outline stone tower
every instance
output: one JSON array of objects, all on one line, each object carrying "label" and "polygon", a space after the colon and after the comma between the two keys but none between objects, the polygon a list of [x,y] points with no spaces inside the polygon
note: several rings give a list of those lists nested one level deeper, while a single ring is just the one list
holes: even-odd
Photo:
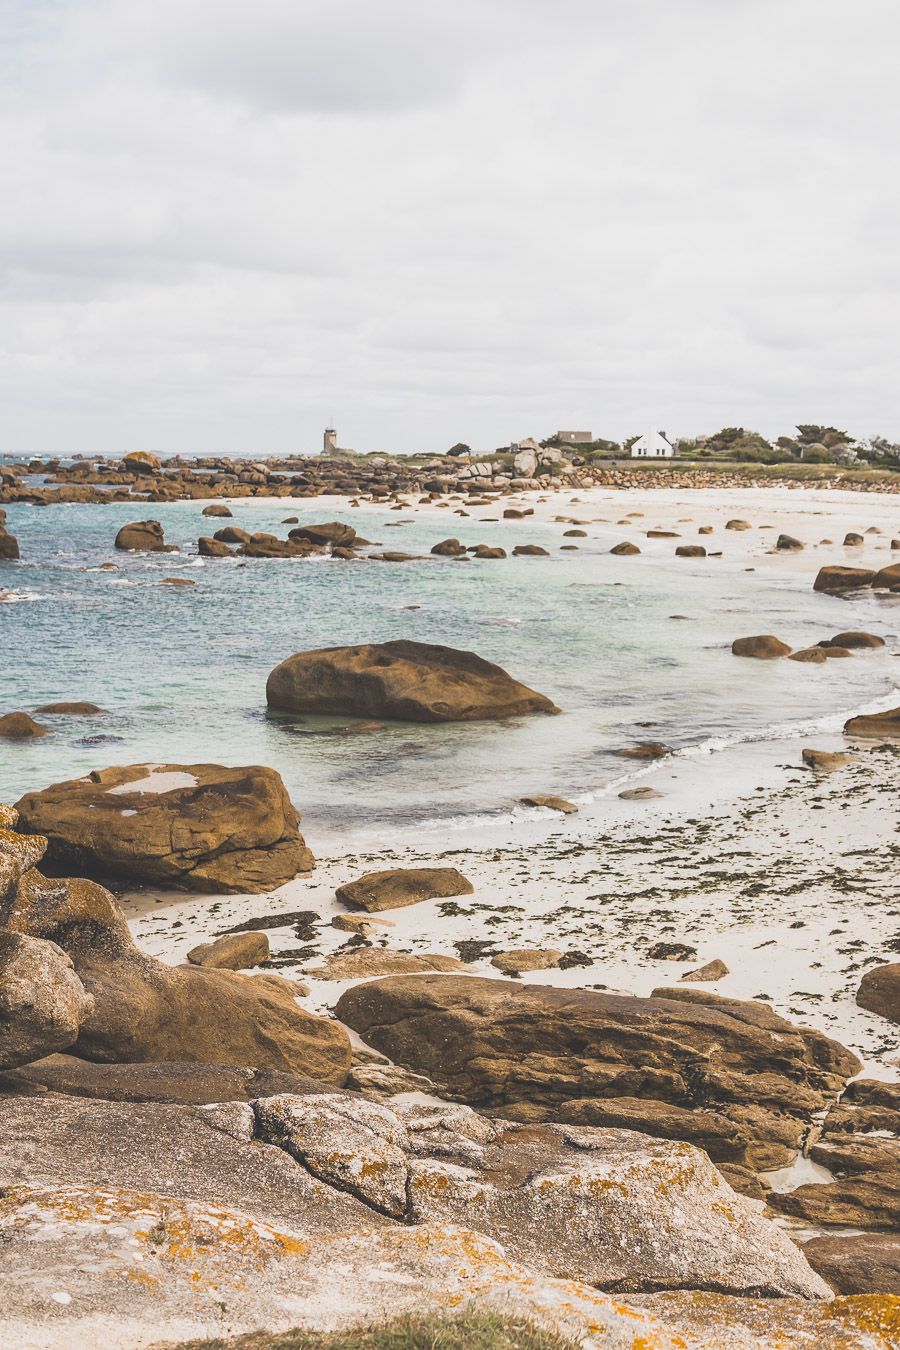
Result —
[{"label": "stone tower", "polygon": [[326,428],[324,432],[323,443],[323,454],[327,455],[337,450],[337,434],[335,428]]}]

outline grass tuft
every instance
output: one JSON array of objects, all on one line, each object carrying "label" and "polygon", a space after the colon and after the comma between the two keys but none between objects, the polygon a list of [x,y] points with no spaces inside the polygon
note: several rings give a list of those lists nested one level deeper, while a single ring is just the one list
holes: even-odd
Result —
[{"label": "grass tuft", "polygon": [[340,1332],[321,1334],[297,1330],[275,1333],[258,1332],[225,1339],[197,1340],[170,1346],[168,1350],[575,1350],[575,1343],[539,1327],[527,1319],[488,1312],[470,1312],[451,1317],[404,1317],[378,1327],[360,1327]]}]

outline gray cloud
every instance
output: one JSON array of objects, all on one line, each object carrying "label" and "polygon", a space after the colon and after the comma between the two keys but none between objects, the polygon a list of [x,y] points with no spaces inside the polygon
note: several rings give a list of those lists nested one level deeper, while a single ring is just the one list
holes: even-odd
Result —
[{"label": "gray cloud", "polygon": [[774,433],[800,420],[825,420],[898,436],[896,302],[900,273],[893,152],[898,103],[891,61],[900,21],[889,0],[872,0],[853,11],[828,0],[461,0],[453,9],[393,0],[0,0],[5,79],[0,94],[0,344],[4,447],[282,450],[317,446],[323,422],[336,416],[344,441],[365,448],[439,448],[461,437],[481,446],[575,422],[618,437],[650,423],[686,433],[736,421]]}]

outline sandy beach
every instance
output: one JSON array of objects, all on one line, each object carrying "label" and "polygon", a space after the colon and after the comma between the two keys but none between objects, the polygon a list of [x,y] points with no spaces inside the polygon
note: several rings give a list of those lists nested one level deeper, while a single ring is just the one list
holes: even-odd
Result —
[{"label": "sandy beach", "polygon": [[[348,939],[329,924],[339,910],[333,889],[363,871],[439,863],[458,867],[473,883],[476,893],[457,902],[427,902],[392,912],[379,944],[390,950],[466,957],[474,973],[500,977],[489,955],[514,947],[552,947],[575,953],[584,964],[525,974],[524,981],[647,994],[718,957],[730,972],[710,987],[724,996],[763,999],[784,1016],[818,1028],[860,1052],[870,1072],[896,1077],[897,1043],[889,1023],[856,1007],[855,990],[866,967],[890,959],[898,941],[897,836],[898,755],[892,747],[861,744],[853,764],[824,776],[802,766],[801,748],[844,749],[838,711],[824,730],[788,729],[776,739],[692,749],[646,766],[623,763],[622,778],[598,794],[581,794],[576,816],[519,806],[514,783],[499,783],[494,815],[419,826],[406,837],[385,826],[361,830],[350,851],[319,851],[316,872],[267,897],[185,897],[144,892],[124,897],[135,936],[143,948],[168,961],[182,960],[188,947],[235,924],[285,911],[308,910],[319,916],[301,950],[290,926],[269,931],[281,973],[302,978]],[[700,525],[713,526],[704,543],[722,558],[682,559],[687,615],[697,600],[691,582],[711,566],[813,578],[822,562],[847,559],[853,565],[884,566],[900,520],[892,497],[777,489],[739,491],[524,494],[501,503],[534,510],[534,516],[510,521],[482,507],[492,540],[527,540],[529,520],[567,524],[640,542],[642,568],[673,567],[674,539],[646,539],[648,529],[664,529],[693,541]],[[889,647],[867,659],[897,662],[898,600],[822,597],[822,637],[841,627],[865,627],[875,614]],[[347,983],[312,978],[304,1005],[319,1012],[332,1009]],[[695,953],[683,960],[653,960],[647,953],[658,942],[686,944]],[[413,503],[400,519],[442,516],[451,532],[452,507]],[[621,801],[617,791],[636,784],[664,794],[651,800]],[[801,553],[774,550],[777,533],[788,532],[806,545]],[[347,517],[347,504],[335,499],[319,503],[323,516]],[[863,546],[840,547],[849,530],[864,535]],[[749,530],[724,529],[733,518],[747,520]],[[743,662],[747,681],[755,679],[755,662]],[[351,514],[356,521],[373,508],[364,504]],[[737,636],[722,615],[723,636]]]}]

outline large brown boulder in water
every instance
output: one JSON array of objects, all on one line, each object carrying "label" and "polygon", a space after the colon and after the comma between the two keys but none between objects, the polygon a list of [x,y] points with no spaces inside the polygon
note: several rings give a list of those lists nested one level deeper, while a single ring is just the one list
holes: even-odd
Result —
[{"label": "large brown boulder in water", "polygon": [[154,520],[129,523],[122,527],[116,535],[115,546],[118,550],[139,551],[173,551],[173,546],[165,546],[163,529],[160,523]]},{"label": "large brown boulder in water", "polygon": [[272,671],[267,682],[268,706],[286,711],[357,716],[415,722],[437,722],[500,719],[538,712],[554,713],[559,711],[549,699],[513,679],[506,671],[472,653],[436,645],[400,640],[385,643],[304,651],[288,658]]},{"label": "large brown boulder in water", "polygon": [[562,1120],[581,1125],[617,1125],[701,1145],[717,1161],[762,1169],[785,1165],[793,1158],[814,1115],[832,1102],[860,1065],[855,1055],[818,1032],[795,1027],[761,1004],[719,997],[701,989],[671,989],[646,998],[532,985],[519,988],[494,979],[426,975],[388,978],[348,990],[337,1003],[337,1015],[369,1044],[403,1065],[431,1078],[452,1098],[528,1121]]},{"label": "large brown boulder in water", "polygon": [[349,1036],[336,1022],[311,1015],[299,1007],[288,982],[271,975],[250,976],[231,971],[189,965],[169,967],[141,952],[134,944],[125,917],[113,896],[98,884],[82,879],[50,880],[31,869],[12,887],[0,892],[0,926],[57,945],[68,957],[94,1006],[82,1017],[73,1053],[84,1059],[106,1062],[191,1062],[235,1065],[308,1075],[329,1083],[342,1084],[351,1066]]},{"label": "large brown boulder in water", "polygon": [[352,547],[358,536],[354,527],[342,522],[328,522],[304,526],[299,526],[289,532],[289,539],[302,539],[318,545],[335,545],[345,547]]},{"label": "large brown boulder in water", "polygon": [[900,564],[891,564],[881,569],[875,574],[872,584],[874,588],[886,588],[893,591],[900,590]]},{"label": "large brown boulder in water", "polygon": [[24,739],[41,738],[47,734],[47,729],[37,722],[26,713],[22,712],[13,712],[0,717],[0,737],[10,739]]},{"label": "large brown boulder in water", "polygon": [[759,659],[776,659],[790,654],[792,649],[782,641],[773,635],[759,635],[734,640],[731,647],[732,653],[738,656]]},{"label": "large brown boulder in water", "polygon": [[841,565],[827,565],[820,568],[814,583],[814,591],[830,593],[838,593],[870,586],[876,574],[875,570],[849,567]]},{"label": "large brown boulder in water", "polygon": [[129,470],[145,474],[155,474],[160,472],[162,467],[160,459],[153,453],[146,451],[135,451],[123,456],[122,465]]},{"label": "large brown boulder in water", "polygon": [[861,714],[850,719],[845,724],[843,730],[845,735],[874,738],[900,739],[900,706],[893,709],[871,714]]},{"label": "large brown boulder in water", "polygon": [[100,878],[124,878],[208,892],[261,892],[281,885],[312,868],[315,862],[298,829],[299,817],[277,772],[263,766],[228,768],[218,765],[142,765],[97,770],[81,779],[60,783],[23,797],[18,804],[21,830],[45,835],[49,841],[47,861],[54,870],[81,873]]}]

